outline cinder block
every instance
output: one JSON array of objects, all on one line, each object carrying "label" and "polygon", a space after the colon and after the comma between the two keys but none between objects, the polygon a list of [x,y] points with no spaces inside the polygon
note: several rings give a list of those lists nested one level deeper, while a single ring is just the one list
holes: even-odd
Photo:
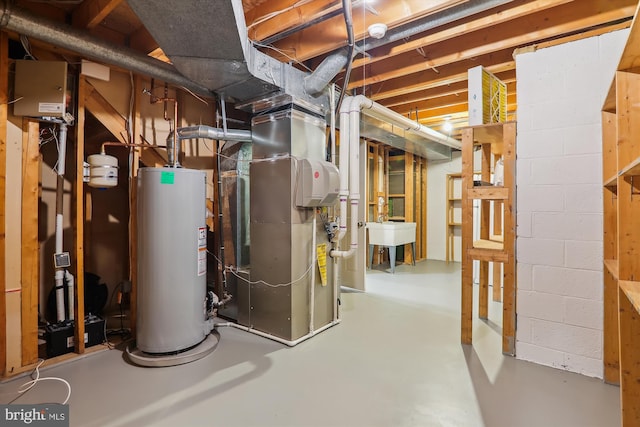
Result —
[{"label": "cinder block", "polygon": [[563,142],[564,154],[567,155],[594,154],[602,154],[602,130],[601,123],[596,123],[590,125],[569,127],[565,128],[560,131],[560,136]]},{"label": "cinder block", "polygon": [[590,213],[596,213],[602,215],[603,211],[603,199],[602,184],[582,184],[580,185],[568,185],[564,187],[564,205],[567,212]]},{"label": "cinder block", "polygon": [[517,241],[517,261],[530,264],[539,265],[564,266],[564,241],[558,240],[530,238],[519,238]]},{"label": "cinder block", "polygon": [[532,160],[528,159],[518,159],[516,163],[516,181],[517,187],[529,185],[533,185],[531,174],[531,166]]},{"label": "cinder block", "polygon": [[586,270],[602,271],[603,265],[603,246],[602,241],[567,241],[565,247],[565,266],[571,268],[585,269]]},{"label": "cinder block", "polygon": [[517,212],[525,211],[528,212],[560,212],[564,211],[564,193],[562,185],[533,185],[529,186],[519,186],[517,190]]},{"label": "cinder block", "polygon": [[588,299],[601,302],[603,297],[602,292],[602,271],[583,270],[540,265],[532,266],[532,287],[535,291]]},{"label": "cinder block", "polygon": [[517,223],[517,228],[516,232],[517,238],[532,237],[532,228],[531,223],[532,214],[529,212],[518,212],[516,221]]},{"label": "cinder block", "polygon": [[564,297],[564,322],[568,324],[578,326],[600,330],[603,330],[603,306],[601,301],[570,297]]},{"label": "cinder block", "polygon": [[603,378],[603,363],[601,358],[592,358],[566,353],[564,364],[569,371],[596,378]]},{"label": "cinder block", "polygon": [[[518,314],[518,323],[516,331],[516,340],[518,343],[522,342],[527,343],[531,343],[532,339],[532,319],[524,315]],[[519,347],[517,347],[517,354],[519,351]]]},{"label": "cinder block", "polygon": [[542,159],[535,159],[531,160],[531,182],[536,185],[579,184],[597,184],[602,182],[602,160],[601,155],[591,154],[592,155],[571,156],[558,158]]},{"label": "cinder block", "polygon": [[516,149],[518,159],[530,158],[551,157],[561,156],[564,151],[562,139],[555,130],[541,129],[543,130],[534,130],[523,132],[519,132]]},{"label": "cinder block", "polygon": [[603,64],[603,77],[607,78],[610,84],[616,68],[619,62],[625,44],[628,38],[629,33],[629,29],[624,29],[604,34],[598,38],[599,48],[599,56],[601,64]]},{"label": "cinder block", "polygon": [[593,241],[602,239],[602,215],[596,214],[570,213],[556,213],[534,212],[532,216],[533,238],[539,238],[573,240],[588,240]]},{"label": "cinder block", "polygon": [[566,99],[572,99],[583,98],[585,94],[594,91],[601,92],[603,89],[600,64],[597,60],[597,45],[592,53],[591,60],[582,61],[581,65],[571,67],[566,69],[566,73],[564,81],[564,87],[561,96]]},{"label": "cinder block", "polygon": [[559,351],[546,348],[524,342],[518,342],[516,344],[516,358],[521,360],[530,361],[543,365],[560,369],[564,369],[564,353]]},{"label": "cinder block", "polygon": [[592,358],[598,358],[602,357],[602,331],[559,323],[542,320],[534,320],[532,328],[532,343],[539,346]]},{"label": "cinder block", "polygon": [[556,295],[537,292],[525,291],[519,291],[517,298],[517,312],[519,316],[521,315],[531,318],[559,322],[563,322],[563,309],[564,311],[563,297]]},{"label": "cinder block", "polygon": [[531,264],[521,263],[517,263],[517,291],[526,291],[533,290],[533,267]]}]

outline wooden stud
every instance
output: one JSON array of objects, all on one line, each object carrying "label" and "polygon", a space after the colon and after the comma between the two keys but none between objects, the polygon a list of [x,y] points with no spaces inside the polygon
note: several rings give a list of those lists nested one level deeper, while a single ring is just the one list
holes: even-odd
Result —
[{"label": "wooden stud", "polygon": [[[504,201],[504,227],[503,232],[505,253],[510,254],[508,261],[503,264],[503,326],[502,349],[503,353],[515,356],[516,320],[516,260],[514,256],[515,252],[516,216],[514,200],[513,196]],[[515,169],[516,161],[516,122],[508,122],[503,125],[503,148],[504,182],[506,188],[515,189],[516,181]]]},{"label": "wooden stud", "polygon": [[[479,317],[483,319],[488,319],[488,261],[480,261],[479,282]],[[482,199],[480,203],[480,240],[489,240],[491,220],[490,215],[490,201],[486,199]],[[492,144],[488,143],[481,144],[481,180],[488,183],[491,179],[491,160]],[[477,139],[476,134],[473,139]]]},{"label": "wooden stud", "polygon": [[84,162],[85,126],[85,102],[86,80],[84,76],[80,76],[78,82],[78,104],[76,122],[76,150],[75,154],[76,176],[74,187],[75,220],[73,226],[74,230],[75,264],[75,305],[74,309],[75,325],[75,352],[81,354],[85,352],[85,343],[84,340],[85,332],[84,287],[84,262],[85,258],[84,249],[84,240],[85,220],[84,209],[86,200],[84,196],[83,166]]},{"label": "wooden stud", "polygon": [[419,251],[419,255],[420,259],[427,258],[427,238],[428,229],[427,225],[428,199],[427,195],[428,179],[428,164],[426,159],[421,159],[421,165],[422,165],[420,174],[421,190],[421,198],[423,201],[421,209],[420,220],[422,225],[421,228],[421,243]]},{"label": "wooden stud", "polygon": [[612,384],[620,384],[619,355],[619,340],[618,317],[618,282],[617,277],[605,267],[604,272],[604,280],[603,301],[604,305],[603,326],[603,350],[604,378],[605,382]]},{"label": "wooden stud", "polygon": [[[415,199],[416,187],[415,189],[414,169],[414,157],[412,153],[405,152],[405,161],[404,159],[405,167],[404,175],[405,183],[405,200],[404,198],[405,206],[405,222],[414,222]],[[414,254],[412,253],[410,244],[406,244],[404,247],[404,262],[411,264],[414,258]]]},{"label": "wooden stud", "polygon": [[473,146],[474,130],[471,128],[465,128],[462,132],[462,208],[463,215],[462,220],[462,259],[461,282],[461,342],[464,344],[471,344],[472,340],[473,318],[472,320],[473,306],[473,260],[469,253],[473,245],[473,201],[468,195],[468,191],[473,188],[473,174],[474,170],[473,159]]},{"label": "wooden stud", "polygon": [[7,134],[8,104],[8,70],[9,66],[8,55],[8,35],[4,32],[0,30],[0,375],[4,377],[7,358],[6,355],[7,340],[6,323],[6,294],[5,247],[6,243],[5,236],[5,224],[6,220],[5,216],[6,202],[5,192],[6,188],[6,156]]},{"label": "wooden stud", "polygon": [[621,281],[619,285],[619,299],[620,369],[621,407],[622,412],[621,419],[623,427],[635,427],[640,425],[640,358],[637,354],[640,354],[640,282]]},{"label": "wooden stud", "polygon": [[[129,279],[132,284],[129,302],[129,325],[132,335],[135,336],[137,325],[137,274],[138,268],[137,259],[137,244],[138,240],[137,235],[137,182],[139,167],[141,157],[140,148],[133,150],[133,157],[129,174],[130,178],[129,183]],[[132,131],[135,141],[135,135],[142,133],[143,125],[140,110],[142,100],[141,93],[141,89],[143,86],[142,80],[138,75],[134,79],[134,87],[132,88],[134,95],[134,106],[132,114],[133,118]]]},{"label": "wooden stud", "polygon": [[21,326],[22,340],[22,366],[37,362],[38,357],[38,325],[39,275],[38,209],[40,164],[39,141],[39,121],[24,118],[22,132],[23,137],[22,146],[22,231],[21,262],[22,316]]},{"label": "wooden stud", "polygon": [[[502,263],[492,263],[493,275],[492,283],[493,289],[493,302],[499,302],[502,300],[501,288],[502,284]],[[499,200],[495,200],[493,203],[493,235],[502,235],[502,224],[503,202]],[[494,160],[494,173],[495,171],[495,166],[498,162],[500,157],[495,155]]]}]

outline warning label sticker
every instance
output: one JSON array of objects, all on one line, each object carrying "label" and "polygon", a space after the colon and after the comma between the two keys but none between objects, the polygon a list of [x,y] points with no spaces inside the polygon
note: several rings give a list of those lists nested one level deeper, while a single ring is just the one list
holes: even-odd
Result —
[{"label": "warning label sticker", "polygon": [[207,270],[207,242],[206,227],[199,227],[197,232],[198,232],[198,249],[197,266],[198,276],[205,275]]}]

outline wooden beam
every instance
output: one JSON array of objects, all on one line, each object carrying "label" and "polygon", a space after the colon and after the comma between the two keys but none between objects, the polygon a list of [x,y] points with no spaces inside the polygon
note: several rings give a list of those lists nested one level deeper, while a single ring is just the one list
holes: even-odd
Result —
[{"label": "wooden beam", "polygon": [[5,376],[7,339],[6,323],[6,273],[5,258],[6,238],[5,234],[6,220],[5,214],[6,206],[6,151],[7,139],[8,97],[9,90],[8,83],[8,70],[9,66],[8,53],[8,35],[4,32],[0,30],[0,375]]},{"label": "wooden beam", "polygon": [[606,23],[633,16],[636,2],[631,0],[609,0],[605,5],[598,2],[582,2],[578,8],[575,2],[555,8],[551,11],[541,12],[482,30],[460,35],[454,39],[425,47],[422,51],[413,50],[394,57],[392,61],[383,61],[371,64],[353,72],[349,85],[350,89],[388,80],[429,69],[435,68],[499,51],[527,45]]},{"label": "wooden beam", "polygon": [[[404,176],[405,183],[404,184],[405,196],[404,200],[405,204],[404,210],[405,222],[415,222],[414,213],[416,189],[414,185],[414,158],[413,153],[405,152],[405,156],[404,165],[405,165]],[[408,244],[404,246],[404,263],[412,263],[415,259],[415,255],[408,249],[412,246]],[[414,247],[417,246],[414,241]],[[409,252],[412,255],[408,256]]]},{"label": "wooden beam", "polygon": [[424,66],[423,71],[409,75],[378,83],[372,83],[367,88],[367,93],[370,98],[377,101],[384,99],[406,94],[408,92],[414,92],[429,89],[435,86],[451,84],[457,82],[466,81],[468,77],[468,69],[480,64],[484,64],[484,67],[493,74],[497,74],[506,71],[515,70],[515,62],[512,49],[506,49],[501,51],[481,56],[472,61],[468,60],[456,62],[439,68],[435,70],[430,67]]},{"label": "wooden beam", "polygon": [[[86,93],[84,97],[86,109],[98,119],[113,135],[117,140],[123,143],[127,142],[126,119],[112,106],[109,103],[91,84],[86,82]],[[143,149],[141,155],[141,159],[146,165],[159,167],[165,165],[167,160],[154,149]]]},{"label": "wooden beam", "polygon": [[[347,40],[347,34],[343,16],[339,15],[329,19],[321,23],[297,32],[290,37],[275,43],[275,47],[286,52],[291,52],[293,57],[299,61],[305,61],[346,46]],[[467,0],[404,0],[379,3],[374,6],[380,17],[384,15],[386,24],[390,29],[423,17],[440,10],[465,2]],[[367,27],[371,23],[361,9],[353,9],[353,28],[355,40],[360,40],[367,36]]]},{"label": "wooden beam", "polygon": [[456,25],[450,25],[434,29],[422,36],[398,42],[368,51],[369,57],[355,60],[353,64],[354,69],[383,60],[387,60],[395,56],[423,48],[458,37],[464,34],[488,28],[492,28],[497,25],[511,21],[518,18],[558,6],[574,0],[540,0],[533,2],[526,0],[518,0],[480,14],[476,14],[461,21],[456,21]]},{"label": "wooden beam", "polygon": [[503,150],[504,186],[512,190],[512,197],[504,201],[503,238],[504,250],[509,256],[507,261],[503,263],[503,319],[502,350],[504,354],[515,355],[516,347],[516,305],[517,285],[516,276],[516,259],[514,255],[516,251],[516,209],[513,191],[516,187],[516,122],[508,122],[503,125]]},{"label": "wooden beam", "polygon": [[620,374],[622,422],[622,427],[634,427],[640,425],[640,356],[640,312],[640,284],[637,282],[621,281],[619,287],[619,298],[620,352]]},{"label": "wooden beam", "polygon": [[82,28],[93,28],[100,24],[113,10],[123,2],[123,0],[84,0],[72,13],[72,23],[75,27]]},{"label": "wooden beam", "polygon": [[473,189],[473,175],[474,171],[473,158],[473,129],[469,128],[465,128],[462,132],[462,211],[462,247],[461,254],[462,258],[461,275],[461,342],[464,344],[472,344],[473,316],[473,260],[471,253],[473,246],[473,200],[468,195],[468,191]]},{"label": "wooden beam", "polygon": [[80,76],[78,82],[78,101],[76,123],[76,134],[75,155],[76,175],[73,190],[74,195],[72,205],[75,211],[73,227],[74,232],[75,280],[74,307],[75,329],[74,340],[76,353],[81,354],[85,352],[85,345],[84,338],[85,334],[84,283],[84,263],[85,259],[84,248],[84,240],[85,220],[84,209],[85,203],[83,174],[85,135],[85,93],[87,89],[87,82],[85,76]]},{"label": "wooden beam", "polygon": [[39,139],[39,122],[35,120],[24,118],[22,129],[22,172],[23,178],[22,185],[21,260],[22,319],[21,323],[22,345],[22,366],[37,362],[38,357],[38,334],[39,266],[38,213],[39,184],[40,164]]}]

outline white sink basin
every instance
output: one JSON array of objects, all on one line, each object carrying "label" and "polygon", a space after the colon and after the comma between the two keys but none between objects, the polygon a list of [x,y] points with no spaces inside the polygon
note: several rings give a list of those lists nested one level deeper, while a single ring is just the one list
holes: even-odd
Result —
[{"label": "white sink basin", "polygon": [[372,245],[395,246],[415,242],[416,240],[416,222],[396,222],[386,221],[388,222],[376,223],[378,222],[367,223],[367,227],[369,235],[369,244]]}]

